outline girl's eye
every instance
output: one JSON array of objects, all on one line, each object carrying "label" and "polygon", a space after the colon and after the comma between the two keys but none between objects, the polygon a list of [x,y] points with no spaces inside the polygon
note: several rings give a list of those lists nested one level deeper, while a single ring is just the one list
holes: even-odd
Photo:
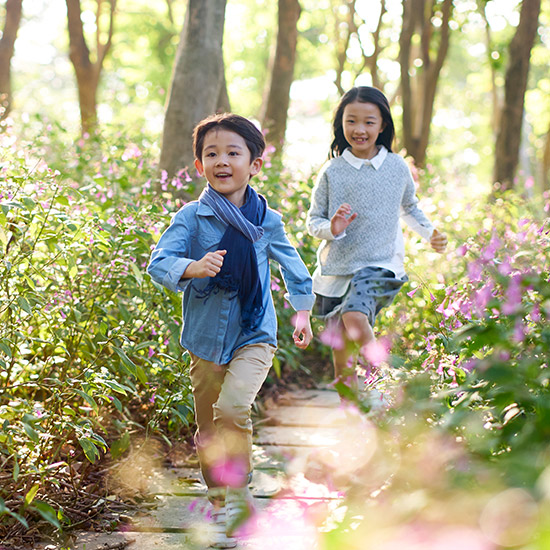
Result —
[{"label": "girl's eye", "polygon": [[232,152],[230,152],[229,155],[232,156],[238,156],[238,152],[234,151]]}]

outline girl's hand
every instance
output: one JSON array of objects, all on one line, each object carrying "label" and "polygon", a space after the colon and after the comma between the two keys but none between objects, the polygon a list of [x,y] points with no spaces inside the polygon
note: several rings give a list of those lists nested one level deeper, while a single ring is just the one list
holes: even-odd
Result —
[{"label": "girl's hand", "polygon": [[295,319],[295,328],[293,335],[294,342],[297,347],[301,349],[306,349],[313,337],[310,321],[310,311],[305,310],[297,311]]},{"label": "girl's hand", "polygon": [[434,250],[439,253],[443,253],[444,252],[448,242],[447,236],[443,233],[441,233],[436,229],[434,229],[430,242],[431,245]]},{"label": "girl's hand", "polygon": [[343,203],[338,209],[331,219],[331,231],[334,236],[336,236],[345,231],[352,221],[356,219],[358,213],[351,213],[351,207],[348,203]]},{"label": "girl's hand", "polygon": [[182,277],[183,278],[198,278],[213,277],[220,271],[223,264],[224,257],[227,251],[225,250],[218,250],[215,252],[209,252],[199,260],[191,262],[187,267]]}]

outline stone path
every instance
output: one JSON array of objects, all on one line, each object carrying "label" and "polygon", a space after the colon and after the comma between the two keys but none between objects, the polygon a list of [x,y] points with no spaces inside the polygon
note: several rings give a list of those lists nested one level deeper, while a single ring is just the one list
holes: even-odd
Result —
[{"label": "stone path", "polygon": [[[339,399],[336,392],[328,390],[300,390],[285,394],[269,412],[269,416],[256,426],[254,455],[255,471],[251,489],[260,513],[256,527],[239,544],[239,548],[254,550],[314,550],[318,528],[311,525],[322,526],[341,501],[339,494],[328,487],[321,456],[337,456],[341,445],[341,433],[345,426],[345,414],[339,406]],[[148,489],[155,501],[155,507],[134,517],[120,530],[110,534],[92,533],[80,533],[72,550],[205,550],[208,546],[208,524],[207,517],[210,506],[205,496],[205,489],[197,468],[173,468],[150,472]]]}]

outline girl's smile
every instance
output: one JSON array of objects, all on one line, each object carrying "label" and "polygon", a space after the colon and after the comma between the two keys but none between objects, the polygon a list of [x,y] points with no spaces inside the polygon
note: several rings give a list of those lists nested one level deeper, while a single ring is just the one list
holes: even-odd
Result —
[{"label": "girl's smile", "polygon": [[386,128],[379,108],[376,104],[356,101],[347,105],[344,109],[342,121],[344,137],[351,147],[351,151],[357,158],[372,159],[378,152],[378,147],[376,144],[379,134]]}]

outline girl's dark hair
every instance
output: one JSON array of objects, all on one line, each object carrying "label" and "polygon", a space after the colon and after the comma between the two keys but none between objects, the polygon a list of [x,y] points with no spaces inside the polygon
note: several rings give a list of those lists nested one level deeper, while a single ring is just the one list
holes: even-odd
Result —
[{"label": "girl's dark hair", "polygon": [[391,152],[391,148],[395,133],[394,125],[390,110],[389,102],[383,93],[377,88],[367,86],[353,87],[343,95],[335,112],[333,123],[333,132],[334,138],[331,144],[330,149],[329,157],[333,158],[341,155],[346,148],[350,146],[344,136],[343,127],[343,116],[344,110],[347,105],[356,101],[364,103],[372,103],[379,107],[385,126],[384,130],[379,134],[376,143],[383,145]]},{"label": "girl's dark hair", "polygon": [[198,123],[194,129],[193,134],[193,150],[196,159],[202,160],[202,155],[205,135],[212,129],[221,128],[235,133],[241,136],[244,140],[251,155],[251,161],[262,156],[266,146],[264,137],[260,130],[249,120],[239,115],[231,113],[222,113],[209,116]]}]

